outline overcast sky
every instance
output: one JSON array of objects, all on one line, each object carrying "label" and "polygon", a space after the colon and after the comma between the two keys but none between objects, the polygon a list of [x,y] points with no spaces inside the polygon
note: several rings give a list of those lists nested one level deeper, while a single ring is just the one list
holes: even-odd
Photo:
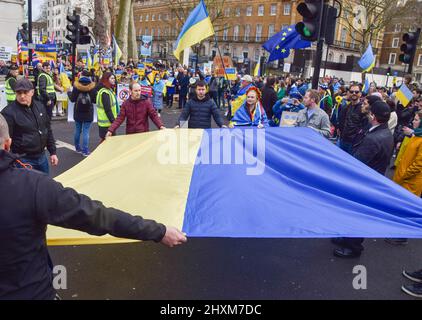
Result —
[{"label": "overcast sky", "polygon": [[32,0],[32,10],[33,20],[36,20],[40,14],[40,7],[43,1],[44,0]]}]

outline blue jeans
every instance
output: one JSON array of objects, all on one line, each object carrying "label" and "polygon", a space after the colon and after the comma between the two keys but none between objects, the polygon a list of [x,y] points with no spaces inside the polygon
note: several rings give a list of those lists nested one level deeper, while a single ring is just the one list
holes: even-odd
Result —
[{"label": "blue jeans", "polygon": [[[31,165],[33,170],[36,170],[44,173],[48,175],[49,173],[49,165],[47,157],[45,153],[44,153],[38,158],[20,158],[19,160],[24,164],[26,164]],[[18,163],[16,166],[19,168],[24,168]]]},{"label": "blue jeans", "polygon": [[[86,153],[89,151],[89,138],[90,128],[92,124],[92,122],[83,122],[75,121],[75,127],[74,144],[78,152],[80,150]],[[80,147],[80,136],[82,132],[83,139],[82,146],[82,150]]]}]

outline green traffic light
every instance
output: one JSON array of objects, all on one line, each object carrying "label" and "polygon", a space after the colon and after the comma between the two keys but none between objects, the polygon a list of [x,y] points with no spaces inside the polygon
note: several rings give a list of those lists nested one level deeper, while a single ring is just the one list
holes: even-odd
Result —
[{"label": "green traffic light", "polygon": [[310,37],[312,34],[310,30],[306,27],[303,28],[303,33],[306,37]]}]

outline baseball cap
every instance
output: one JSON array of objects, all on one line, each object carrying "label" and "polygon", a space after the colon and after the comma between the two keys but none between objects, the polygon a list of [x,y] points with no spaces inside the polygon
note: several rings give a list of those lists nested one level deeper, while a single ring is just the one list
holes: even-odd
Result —
[{"label": "baseball cap", "polygon": [[252,83],[253,81],[252,77],[249,75],[244,75],[241,79],[241,81],[246,81]]},{"label": "baseball cap", "polygon": [[33,85],[28,79],[24,78],[16,81],[15,88],[15,92],[22,91],[29,91],[34,89],[33,86]]}]

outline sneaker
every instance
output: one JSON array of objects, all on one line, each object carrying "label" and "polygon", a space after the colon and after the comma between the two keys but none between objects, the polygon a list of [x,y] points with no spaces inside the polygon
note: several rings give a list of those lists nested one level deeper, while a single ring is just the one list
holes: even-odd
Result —
[{"label": "sneaker", "polygon": [[416,283],[418,284],[404,285],[400,288],[406,293],[411,296],[419,298],[422,298],[422,283]]},{"label": "sneaker", "polygon": [[408,243],[408,239],[404,238],[388,238],[383,240],[386,240],[384,241],[391,245],[402,246],[407,245]]},{"label": "sneaker", "polygon": [[79,147],[81,146],[75,146],[75,151],[78,153],[82,153],[83,152],[81,148]]},{"label": "sneaker", "polygon": [[415,282],[422,283],[422,269],[414,272],[411,272],[403,271],[403,276]]},{"label": "sneaker", "polygon": [[90,152],[88,151],[84,152],[82,152],[82,154],[84,157],[88,157],[90,154]]}]

